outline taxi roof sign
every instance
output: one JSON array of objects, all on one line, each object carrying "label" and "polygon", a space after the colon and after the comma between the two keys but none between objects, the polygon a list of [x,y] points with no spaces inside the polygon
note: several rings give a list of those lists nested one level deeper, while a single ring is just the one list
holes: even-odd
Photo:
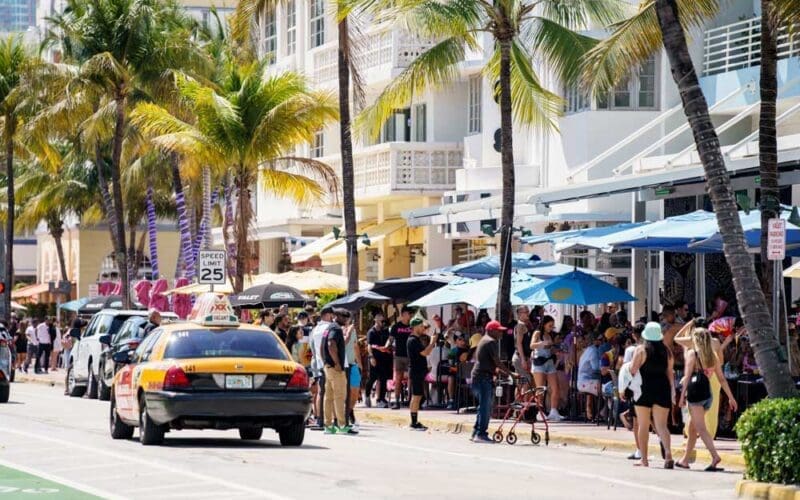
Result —
[{"label": "taxi roof sign", "polygon": [[231,326],[238,325],[239,321],[234,312],[233,308],[225,295],[216,293],[206,293],[199,296],[196,300],[189,317],[189,321],[201,324],[205,326]]}]

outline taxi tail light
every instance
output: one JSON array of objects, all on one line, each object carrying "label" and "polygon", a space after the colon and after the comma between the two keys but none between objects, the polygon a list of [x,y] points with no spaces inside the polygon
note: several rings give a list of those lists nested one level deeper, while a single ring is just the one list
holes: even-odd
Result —
[{"label": "taxi tail light", "polygon": [[309,380],[307,372],[304,367],[298,366],[295,370],[292,376],[287,384],[287,389],[300,389],[307,390],[309,387]]},{"label": "taxi tail light", "polygon": [[163,386],[164,390],[183,390],[191,388],[191,382],[184,371],[178,366],[172,366],[166,372]]}]

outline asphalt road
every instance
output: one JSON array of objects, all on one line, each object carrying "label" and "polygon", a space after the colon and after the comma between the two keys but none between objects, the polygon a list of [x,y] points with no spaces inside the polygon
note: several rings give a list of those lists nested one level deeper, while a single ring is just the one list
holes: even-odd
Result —
[{"label": "asphalt road", "polygon": [[414,432],[394,427],[363,424],[361,436],[329,436],[309,431],[303,448],[281,448],[273,431],[267,431],[259,443],[240,442],[236,431],[178,431],[169,433],[163,447],[143,447],[136,441],[112,441],[107,428],[108,403],[63,397],[59,388],[33,384],[13,384],[10,404],[0,406],[0,498],[60,497],[51,486],[25,493],[8,485],[7,468],[37,476],[42,480],[85,492],[86,497],[167,499],[172,498],[251,498],[296,499],[319,498],[367,499],[408,497],[441,499],[540,498],[645,499],[692,498],[711,499],[734,498],[733,487],[740,474],[659,469],[662,460],[651,459],[651,470],[636,468],[619,453],[570,447],[543,447],[520,442],[516,446],[472,444],[462,435]]}]

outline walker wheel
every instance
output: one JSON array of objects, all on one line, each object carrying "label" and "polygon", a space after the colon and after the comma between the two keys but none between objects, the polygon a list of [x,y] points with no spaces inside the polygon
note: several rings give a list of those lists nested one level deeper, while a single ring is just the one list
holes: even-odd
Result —
[{"label": "walker wheel", "polygon": [[514,445],[517,441],[517,436],[514,432],[510,432],[506,437],[506,440],[509,445]]},{"label": "walker wheel", "polygon": [[493,440],[497,443],[501,443],[503,440],[504,436],[502,432],[498,430],[493,435]]},{"label": "walker wheel", "polygon": [[531,435],[531,440],[534,445],[538,445],[541,441],[541,435],[535,432],[534,431]]}]

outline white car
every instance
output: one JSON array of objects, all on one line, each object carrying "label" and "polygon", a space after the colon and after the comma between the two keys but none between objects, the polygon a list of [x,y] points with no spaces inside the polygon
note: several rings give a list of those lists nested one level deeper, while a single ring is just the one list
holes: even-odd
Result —
[{"label": "white car", "polygon": [[[83,331],[80,338],[71,349],[67,379],[67,393],[73,397],[81,397],[85,392],[90,399],[97,399],[101,377],[99,377],[101,356],[104,350],[108,349],[110,343],[104,344],[100,339],[109,340],[113,338],[127,319],[134,316],[147,317],[148,312],[144,310],[126,310],[104,309],[95,314]],[[167,319],[177,317],[171,313],[162,313],[162,318]]]}]

